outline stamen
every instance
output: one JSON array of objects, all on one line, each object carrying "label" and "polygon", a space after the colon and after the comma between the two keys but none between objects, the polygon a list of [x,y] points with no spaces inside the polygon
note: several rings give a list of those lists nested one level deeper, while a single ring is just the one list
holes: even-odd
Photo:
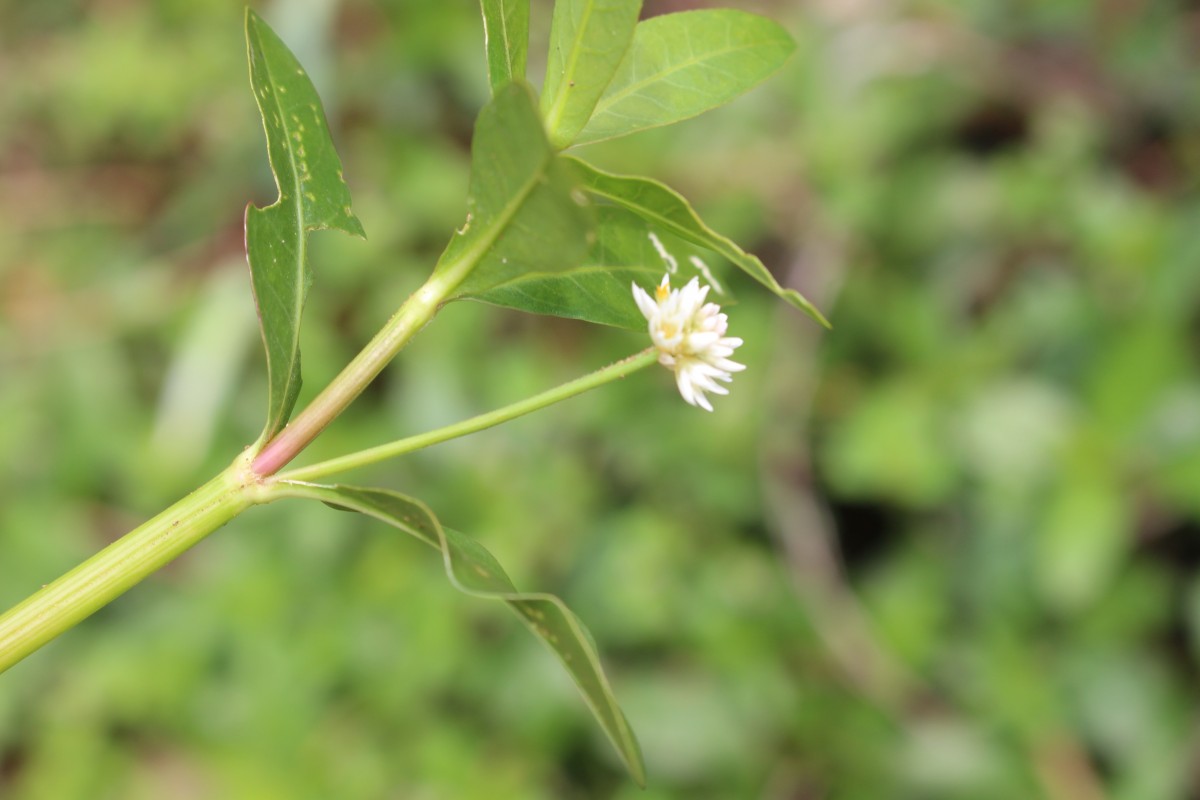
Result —
[{"label": "stamen", "polygon": [[731,374],[746,368],[728,357],[743,343],[740,338],[727,336],[727,318],[716,303],[704,303],[711,286],[701,286],[698,278],[694,277],[680,290],[671,290],[669,272],[654,290],[654,299],[634,282],[632,289],[637,306],[649,323],[649,332],[659,351],[659,362],[674,372],[680,393],[686,402],[708,411],[713,409],[705,393],[720,395],[729,393],[721,384],[731,382]]}]

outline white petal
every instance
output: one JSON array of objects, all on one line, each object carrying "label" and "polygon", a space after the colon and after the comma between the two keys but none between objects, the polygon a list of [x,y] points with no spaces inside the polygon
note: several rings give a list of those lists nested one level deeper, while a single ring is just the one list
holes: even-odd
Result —
[{"label": "white petal", "polygon": [[693,386],[704,392],[712,392],[720,394],[727,394],[728,391],[716,383],[710,376],[702,374],[693,374]]},{"label": "white petal", "polygon": [[731,360],[734,351],[743,344],[743,339],[726,336],[728,318],[716,303],[705,302],[711,289],[694,276],[678,289],[671,289],[669,271],[651,294],[633,282],[632,291],[637,306],[648,322],[648,332],[658,352],[659,363],[674,371],[678,389],[684,400],[692,405],[709,411],[713,410],[706,393],[725,395],[729,392],[722,384],[732,382],[731,374],[745,369],[744,365]]},{"label": "white petal", "polygon": [[732,378],[728,372],[720,370],[710,365],[706,364],[703,371],[698,370],[699,374],[703,375],[705,379],[704,385],[706,389],[710,386],[715,386],[711,379],[715,379],[727,382],[731,382]]},{"label": "white petal", "polygon": [[690,377],[685,369],[677,369],[676,374],[676,382],[681,395],[686,402],[692,405],[696,405],[696,396],[694,392]]},{"label": "white petal", "polygon": [[642,314],[648,321],[653,319],[658,312],[658,304],[640,287],[636,283],[632,284],[633,296]]},{"label": "white petal", "polygon": [[716,367],[727,373],[731,373],[743,371],[746,367],[745,365],[722,358],[712,363]]},{"label": "white petal", "polygon": [[687,344],[689,349],[694,353],[698,354],[707,350],[720,341],[720,334],[713,332],[703,331],[705,332],[694,332],[688,336]]},{"label": "white petal", "polygon": [[701,292],[697,278],[693,277],[683,288],[680,293],[680,308],[689,316],[694,315],[699,308],[700,304],[697,298],[702,297]]}]

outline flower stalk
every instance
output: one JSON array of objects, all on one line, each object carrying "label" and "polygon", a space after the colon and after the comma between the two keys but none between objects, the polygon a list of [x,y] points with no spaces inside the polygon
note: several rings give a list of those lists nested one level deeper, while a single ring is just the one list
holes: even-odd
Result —
[{"label": "flower stalk", "polygon": [[308,466],[287,471],[275,477],[282,481],[310,481],[382,461],[495,426],[625,377],[656,362],[659,355],[654,348],[649,348],[594,372],[517,402],[448,426]]},{"label": "flower stalk", "polygon": [[258,476],[272,476],[293,459],[353,402],[415,335],[429,323],[454,289],[469,272],[477,259],[473,259],[453,269],[435,272],[425,284],[408,298],[379,332],[320,394],[262,449],[253,461],[252,469]]},{"label": "flower stalk", "polygon": [[[108,604],[253,505],[272,502],[284,495],[287,482],[303,482],[367,465],[489,428],[625,377],[658,361],[658,350],[650,348],[594,372],[515,403],[439,429],[266,478],[257,466],[267,448],[256,459],[252,447],[212,480],[0,616],[0,673]],[[348,404],[358,392],[348,392],[377,365],[390,346],[397,349],[425,324],[412,308],[424,309],[431,318],[439,305],[433,292],[413,304],[405,303],[404,324],[390,325],[367,349],[341,375],[342,393],[324,392],[308,409],[332,409],[338,401]],[[306,411],[311,419],[321,422],[322,413]],[[274,441],[303,442],[302,436],[284,440],[282,435]],[[288,453],[283,444],[277,453]],[[335,399],[321,402],[327,394]]]}]

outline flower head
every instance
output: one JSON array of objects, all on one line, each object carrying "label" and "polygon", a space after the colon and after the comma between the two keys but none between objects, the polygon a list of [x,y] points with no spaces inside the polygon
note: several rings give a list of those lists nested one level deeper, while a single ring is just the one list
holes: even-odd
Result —
[{"label": "flower head", "polygon": [[694,276],[681,290],[670,289],[669,274],[665,274],[653,297],[634,283],[632,288],[635,301],[648,322],[650,336],[659,353],[659,362],[674,371],[678,388],[685,401],[708,411],[713,410],[706,393],[725,395],[729,391],[716,381],[731,382],[731,373],[743,370],[745,366],[729,359],[735,349],[743,344],[743,339],[726,336],[727,318],[715,303],[704,303],[710,286],[701,286]]}]

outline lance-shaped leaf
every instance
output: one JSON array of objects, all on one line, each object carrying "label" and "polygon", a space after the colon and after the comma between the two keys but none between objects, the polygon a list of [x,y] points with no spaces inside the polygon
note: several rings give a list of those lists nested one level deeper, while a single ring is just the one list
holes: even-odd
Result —
[{"label": "lance-shaped leaf", "polygon": [[266,351],[269,383],[268,416],[263,438],[268,439],[287,423],[301,386],[299,339],[301,315],[311,278],[306,256],[307,232],[330,227],[364,237],[362,226],[350,209],[350,197],[317,92],[298,61],[274,32],[253,11],[246,10],[246,34],[252,89],[264,123],[270,162],[279,193],[278,201],[263,209],[247,206],[245,227],[247,257]]},{"label": "lance-shaped leaf", "polygon": [[485,50],[489,82],[493,92],[508,82],[524,79],[527,61],[530,5],[529,0],[481,0],[485,42]]},{"label": "lance-shaped leaf", "polygon": [[576,165],[584,187],[588,192],[617,204],[633,212],[654,226],[670,232],[684,240],[712,250],[730,261],[779,297],[807,314],[826,328],[831,327],[821,312],[796,290],[783,288],[757,257],[747,253],[736,244],[707,226],[682,196],[662,183],[642,177],[616,175],[604,172],[578,159],[571,159]]},{"label": "lance-shaped leaf", "polygon": [[636,781],[644,786],[644,765],[637,741],[613,694],[590,635],[576,615],[558,598],[549,594],[519,592],[496,560],[483,546],[459,532],[443,527],[431,511],[418,500],[387,490],[334,485],[330,486],[284,481],[277,485],[278,495],[319,500],[334,507],[359,512],[396,527],[440,551],[448,578],[455,587],[470,595],[503,601],[511,607],[522,621],[556,654],[579,688],[586,702]]},{"label": "lance-shaped leaf", "polygon": [[664,273],[670,273],[677,285],[697,276],[712,288],[712,298],[723,304],[731,301],[731,295],[710,269],[703,251],[663,231],[656,231],[644,220],[622,207],[610,205],[596,208],[595,240],[581,266],[563,271],[522,273],[468,297],[493,304],[533,313],[552,315],[635,330],[646,330],[646,320],[633,300],[631,284],[635,282],[648,291],[658,284]]},{"label": "lance-shaped leaf", "polygon": [[596,104],[615,73],[631,43],[641,6],[641,0],[556,0],[552,21],[545,82],[540,106],[551,141],[558,150],[568,146],[588,121]]},{"label": "lance-shaped leaf", "polygon": [[595,142],[687,119],[726,103],[764,80],[782,66],[795,49],[794,41],[778,23],[760,16],[728,8],[665,14],[638,23],[631,46],[582,132],[573,140],[575,144]]},{"label": "lance-shaped leaf", "polygon": [[528,271],[551,271],[576,266],[585,253],[590,229],[590,214],[587,196],[579,190],[573,164],[558,156],[547,141],[530,88],[522,82],[513,82],[498,90],[492,101],[480,112],[474,131],[467,218],[463,226],[455,233],[439,261],[436,272],[457,289],[453,297],[478,292]]}]

